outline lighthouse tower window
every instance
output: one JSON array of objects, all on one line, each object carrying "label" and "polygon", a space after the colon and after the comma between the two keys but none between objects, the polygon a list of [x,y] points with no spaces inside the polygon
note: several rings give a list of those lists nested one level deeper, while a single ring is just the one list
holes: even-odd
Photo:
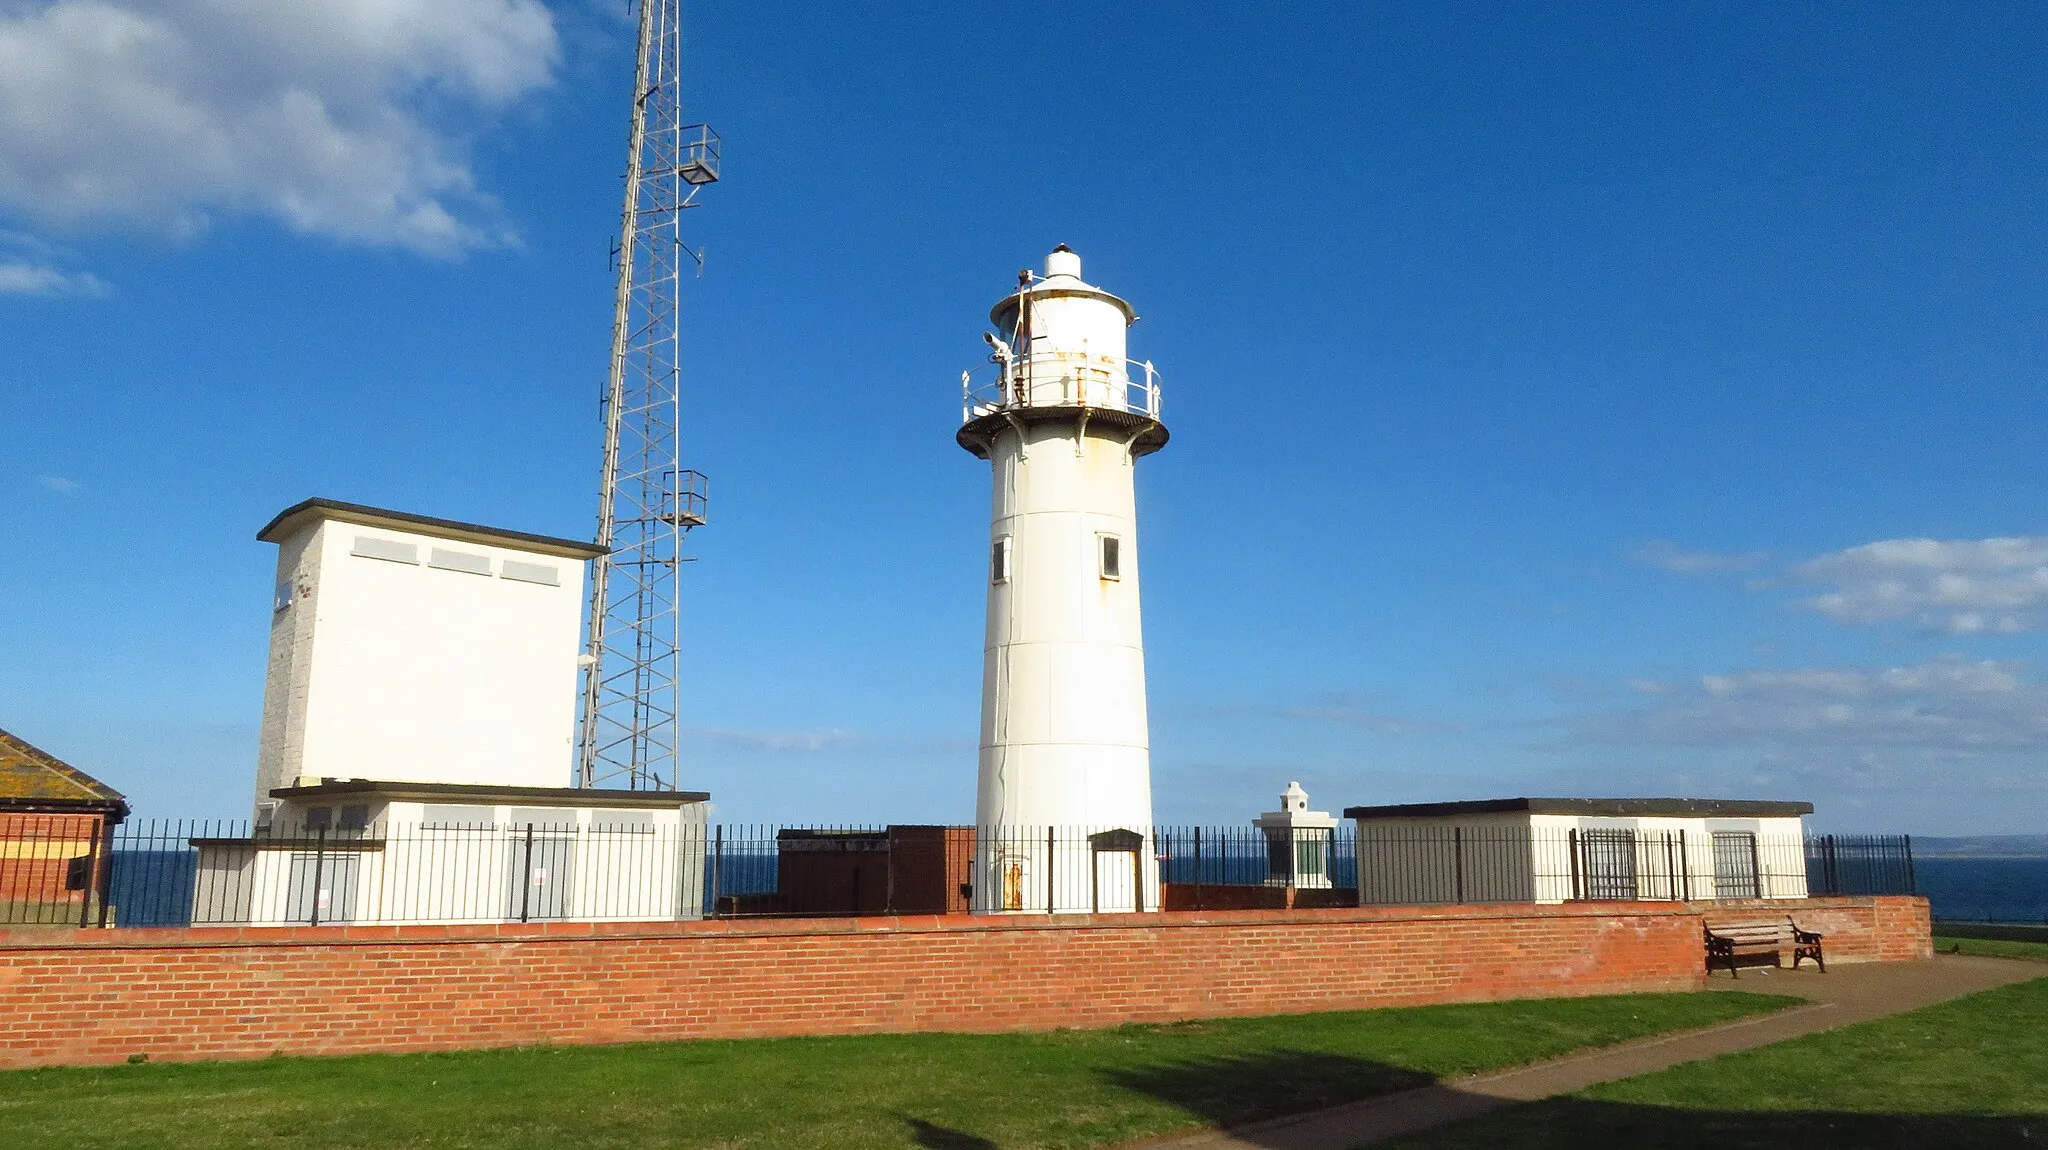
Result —
[{"label": "lighthouse tower window", "polygon": [[1100,577],[1105,580],[1120,580],[1121,576],[1120,541],[1119,537],[1105,534],[1098,536],[1100,563]]},{"label": "lighthouse tower window", "polygon": [[994,541],[991,548],[990,579],[992,584],[1001,584],[1009,581],[1010,571],[1011,535],[1002,535]]}]

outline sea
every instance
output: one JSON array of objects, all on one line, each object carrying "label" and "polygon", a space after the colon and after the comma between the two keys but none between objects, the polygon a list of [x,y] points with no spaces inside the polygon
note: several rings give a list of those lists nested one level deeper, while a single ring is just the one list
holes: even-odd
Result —
[{"label": "sea", "polygon": [[1914,866],[1917,891],[1930,899],[1932,916],[1937,919],[1983,922],[2048,924],[2048,858],[1973,858],[1915,857]]}]

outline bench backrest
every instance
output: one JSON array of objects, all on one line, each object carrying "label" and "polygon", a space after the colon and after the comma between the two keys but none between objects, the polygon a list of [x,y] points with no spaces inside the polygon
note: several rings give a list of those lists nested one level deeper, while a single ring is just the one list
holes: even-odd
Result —
[{"label": "bench backrest", "polygon": [[1710,925],[1706,927],[1707,932],[1716,937],[1739,943],[1758,943],[1787,940],[1792,936],[1793,928],[1789,920],[1771,922],[1747,922]]}]

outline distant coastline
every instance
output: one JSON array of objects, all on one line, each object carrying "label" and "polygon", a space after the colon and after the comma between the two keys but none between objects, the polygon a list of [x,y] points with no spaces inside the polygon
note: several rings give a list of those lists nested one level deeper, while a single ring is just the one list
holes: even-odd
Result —
[{"label": "distant coastline", "polygon": [[1993,836],[1928,837],[1914,836],[1912,840],[1913,853],[1916,858],[1933,859],[1971,859],[1992,860],[2015,859],[2048,859],[2048,835],[1997,835]]}]

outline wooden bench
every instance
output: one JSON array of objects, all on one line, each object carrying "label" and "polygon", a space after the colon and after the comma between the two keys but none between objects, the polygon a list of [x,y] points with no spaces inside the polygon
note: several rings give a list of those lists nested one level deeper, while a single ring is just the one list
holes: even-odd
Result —
[{"label": "wooden bench", "polygon": [[1706,962],[1709,973],[1718,964],[1725,964],[1732,977],[1739,978],[1736,961],[1738,954],[1770,953],[1774,966],[1781,965],[1781,952],[1788,947],[1792,950],[1794,970],[1805,957],[1813,959],[1823,974],[1826,970],[1821,934],[1801,929],[1788,917],[1783,920],[1764,920],[1705,925]]}]

